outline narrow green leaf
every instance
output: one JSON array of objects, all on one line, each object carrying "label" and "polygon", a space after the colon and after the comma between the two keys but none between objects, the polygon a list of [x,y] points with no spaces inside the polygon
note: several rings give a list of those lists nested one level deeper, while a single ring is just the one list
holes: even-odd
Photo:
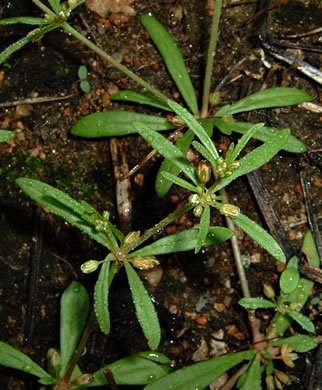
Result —
[{"label": "narrow green leaf", "polygon": [[248,310],[252,310],[268,308],[275,308],[276,305],[273,302],[259,297],[260,298],[243,298],[239,300],[239,304],[243,307]]},{"label": "narrow green leaf", "polygon": [[61,0],[48,0],[49,4],[50,2],[51,7],[57,15],[61,10],[60,1]]},{"label": "narrow green leaf", "polygon": [[241,166],[236,170],[229,176],[221,180],[216,187],[214,191],[218,191],[226,186],[231,182],[237,178],[250,172],[257,169],[262,166],[275,156],[283,147],[286,143],[290,134],[289,130],[283,130],[277,135],[272,139],[247,154],[241,159],[239,161]]},{"label": "narrow green leaf", "polygon": [[243,381],[241,387],[237,387],[241,390],[260,390],[262,389],[261,384],[261,370],[260,357],[257,355],[249,368],[246,373]]},{"label": "narrow green leaf", "polygon": [[0,142],[6,142],[14,138],[15,136],[15,132],[4,130],[0,130]]},{"label": "narrow green leaf", "polygon": [[129,90],[123,90],[112,95],[110,98],[112,101],[117,100],[131,102],[148,105],[151,106],[162,109],[162,110],[171,111],[168,105],[162,100],[152,95],[145,93],[138,92]]},{"label": "narrow green leaf", "polygon": [[222,117],[222,116],[235,114],[240,112],[244,112],[252,110],[259,109],[274,107],[280,107],[298,104],[308,101],[312,100],[311,96],[305,92],[294,88],[276,87],[257,92],[242,99],[230,105],[226,105],[216,112],[215,117]]},{"label": "narrow green leaf", "polygon": [[60,352],[61,360],[60,379],[64,376],[74,355],[85,326],[89,311],[89,296],[86,289],[78,282],[74,281],[67,287],[62,296],[60,306]]},{"label": "narrow green leaf", "polygon": [[178,185],[193,192],[198,192],[197,187],[196,187],[192,185],[188,182],[168,172],[164,171],[162,174],[165,178],[173,183]]},{"label": "narrow green leaf", "polygon": [[124,264],[130,287],[134,304],[135,305],[137,317],[144,334],[147,339],[149,347],[153,350],[157,348],[160,342],[161,335],[161,331],[160,326],[156,312],[153,304],[149,295],[142,282],[133,268],[130,263],[126,261]]},{"label": "narrow green leaf", "polygon": [[16,349],[10,345],[4,342],[0,341],[0,365],[20,370],[38,377],[41,378],[47,378],[55,383],[55,379],[52,377],[30,358],[22,352]]},{"label": "narrow green leaf", "polygon": [[194,252],[195,254],[199,252],[201,248],[205,243],[206,238],[208,233],[210,221],[210,208],[208,204],[206,204],[203,211],[200,222],[200,226],[198,234],[197,239],[195,250]]},{"label": "narrow green leaf", "polygon": [[[162,255],[163,254],[174,253],[192,250],[196,247],[197,243],[197,238],[199,229],[193,228],[167,236],[156,241],[151,244],[146,246],[131,253],[131,257],[142,256]],[[227,228],[219,227],[210,227],[206,238],[203,245],[205,246],[210,245],[214,245],[225,241],[229,239],[233,236],[233,232]]]},{"label": "narrow green leaf", "polygon": [[[161,198],[168,192],[171,187],[172,183],[168,180],[164,179],[162,172],[165,171],[170,173],[174,175],[174,176],[178,176],[180,169],[170,161],[165,159],[161,165],[157,175],[156,182],[156,191],[157,195]],[[181,151],[185,156],[193,139],[194,135],[191,129],[177,141],[176,145]],[[213,128],[213,120],[204,119],[200,122],[202,126],[210,137],[212,136]]]},{"label": "narrow green leaf", "polygon": [[[219,130],[223,133],[227,135],[231,135],[232,131],[236,132],[240,134],[245,134],[249,128],[250,128],[255,124],[244,122],[230,122],[220,119],[214,119],[214,123]],[[292,135],[291,134],[286,144],[284,145],[283,150],[293,153],[303,153],[307,151],[306,145],[301,141],[297,138]],[[255,133],[252,137],[263,142],[269,141],[282,130],[270,127],[264,126]]]},{"label": "narrow green leaf", "polygon": [[95,286],[94,299],[94,308],[97,319],[101,330],[104,334],[108,335],[110,331],[110,320],[108,306],[109,283],[109,279],[110,261],[103,263]]},{"label": "narrow green leaf", "polygon": [[20,49],[29,42],[36,40],[40,38],[45,34],[59,26],[55,24],[51,24],[49,25],[35,29],[26,36],[14,43],[9,46],[4,50],[0,53],[0,64],[1,64],[7,60],[12,54]]},{"label": "narrow green leaf", "polygon": [[284,294],[288,294],[295,290],[298,285],[300,279],[300,275],[297,269],[296,269],[292,267],[287,267],[282,273],[279,280],[280,288]]},{"label": "narrow green leaf", "polygon": [[192,166],[186,158],[184,154],[173,144],[164,137],[150,128],[144,124],[140,122],[134,122],[133,124],[139,134],[155,149],[164,157],[169,160],[179,168],[181,169],[186,176],[190,178],[192,182],[196,185],[200,182]]},{"label": "narrow green leaf", "polygon": [[[217,357],[191,365],[191,366],[180,369],[149,384],[143,390],[163,390],[167,389],[184,390],[195,390],[197,389],[202,390],[230,369],[249,357],[250,355],[249,351],[242,352],[234,353]],[[254,356],[254,350],[252,356]]]},{"label": "narrow green leaf", "polygon": [[315,331],[315,327],[312,321],[308,317],[297,311],[288,309],[290,310],[287,310],[286,313],[294,320],[305,330],[309,332],[314,333]]},{"label": "narrow green leaf", "polygon": [[[156,192],[158,197],[160,198],[166,195],[172,185],[172,181],[166,180],[162,174],[162,172],[167,172],[177,177],[180,172],[180,168],[169,160],[165,159],[162,163],[158,172],[156,179]],[[185,156],[192,141],[194,134],[191,130],[189,130],[177,141],[176,146]]]},{"label": "narrow green leaf", "polygon": [[229,162],[233,162],[236,159],[247,144],[250,139],[251,138],[255,135],[257,131],[261,129],[264,125],[263,123],[260,123],[253,126],[240,138],[229,159]]},{"label": "narrow green leaf", "polygon": [[192,144],[197,151],[213,166],[216,166],[216,161],[208,151],[202,144],[197,141],[193,141]]},{"label": "narrow green leaf", "polygon": [[110,244],[106,236],[103,232],[98,232],[91,223],[88,222],[88,210],[80,203],[73,199],[63,192],[45,183],[43,183],[37,180],[25,178],[20,178],[16,180],[17,185],[28,195],[39,204],[57,215],[61,217],[87,234],[99,243],[109,248]]},{"label": "narrow green leaf", "polygon": [[212,158],[216,160],[219,156],[215,146],[211,139],[201,124],[197,122],[195,118],[184,108],[177,103],[171,100],[168,100],[168,104],[171,109],[179,116],[183,119],[188,126],[195,134],[199,138],[203,145],[209,152],[212,156]]},{"label": "narrow green leaf", "polygon": [[133,125],[134,121],[138,121],[148,127],[156,131],[159,131],[172,129],[175,127],[165,118],[126,111],[110,111],[106,112],[98,112],[85,116],[74,125],[71,131],[73,135],[89,138],[119,136],[137,133],[137,129]]},{"label": "narrow green leaf", "polygon": [[164,376],[169,372],[171,361],[164,355],[158,352],[141,352],[136,354],[129,356],[114,362],[102,368],[94,373],[94,380],[89,387],[108,385],[109,384],[104,373],[107,368],[112,372],[115,381],[117,385],[144,385],[154,380],[156,380]]},{"label": "narrow green leaf", "polygon": [[148,32],[151,38],[158,49],[162,57],[171,76],[175,82],[183,98],[193,114],[198,115],[198,107],[195,92],[188,72],[183,60],[181,53],[173,39],[163,26],[153,17],[148,15],[143,15],[141,18],[141,22]]},{"label": "narrow green leaf", "polygon": [[45,18],[32,17],[27,16],[23,17],[19,17],[5,18],[0,20],[0,25],[6,25],[22,23],[23,24],[34,25],[38,25],[40,26],[44,24],[48,24],[48,23]]},{"label": "narrow green leaf", "polygon": [[311,337],[307,335],[305,335],[299,334],[301,335],[296,335],[285,338],[279,339],[273,342],[272,345],[274,347],[280,347],[284,344],[286,344],[290,347],[292,347],[295,352],[304,353],[317,347],[318,343]]},{"label": "narrow green leaf", "polygon": [[246,216],[241,213],[232,221],[244,231],[255,241],[276,259],[281,262],[285,263],[286,259],[284,254],[282,250],[278,244],[271,235],[254,221],[250,219]]}]

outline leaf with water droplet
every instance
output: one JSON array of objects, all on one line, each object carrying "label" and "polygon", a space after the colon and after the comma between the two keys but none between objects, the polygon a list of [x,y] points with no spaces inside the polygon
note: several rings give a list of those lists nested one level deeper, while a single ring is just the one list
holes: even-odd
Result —
[{"label": "leaf with water droplet", "polygon": [[261,298],[242,298],[238,303],[243,307],[246,309],[254,310],[258,309],[271,308],[275,308],[275,304],[271,301]]},{"label": "leaf with water droplet", "polygon": [[282,272],[279,283],[280,283],[280,287],[281,289],[284,294],[288,294],[295,290],[298,285],[300,279],[300,275],[296,268],[290,267],[288,267]]},{"label": "leaf with water droplet", "polygon": [[312,321],[306,316],[301,313],[294,310],[290,310],[290,309],[286,311],[288,315],[300,325],[301,325],[301,327],[309,332],[314,333],[315,331],[315,327]]},{"label": "leaf with water droplet", "polygon": [[156,380],[164,376],[169,372],[171,361],[164,355],[158,352],[155,359],[148,357],[154,354],[150,351],[146,351],[131,355],[107,365],[94,373],[94,380],[91,384],[91,386],[106,386],[109,384],[104,373],[106,369],[110,370],[113,374],[113,376],[117,385],[145,385],[151,382],[151,376]]},{"label": "leaf with water droplet", "polygon": [[318,343],[311,337],[307,335],[299,334],[300,335],[296,335],[285,338],[279,339],[273,342],[272,345],[274,347],[280,347],[284,344],[286,344],[290,347],[292,347],[295,352],[299,352],[303,353],[313,349],[317,347]]},{"label": "leaf with water droplet", "polygon": [[131,290],[133,300],[136,310],[137,317],[142,329],[145,336],[151,349],[156,349],[160,343],[161,333],[160,325],[158,319],[154,306],[149,295],[142,282],[133,268],[127,260],[124,264],[129,283]]},{"label": "leaf with water droplet", "polygon": [[62,295],[60,307],[60,350],[61,362],[60,377],[62,377],[66,372],[74,354],[85,326],[89,310],[89,297],[86,289],[78,282],[74,281],[67,288]]},{"label": "leaf with water droplet", "polygon": [[45,378],[53,384],[56,380],[42,369],[41,367],[25,354],[8,344],[0,341],[0,365],[24,371],[40,378]]},{"label": "leaf with water droplet", "polygon": [[282,131],[269,141],[260,146],[252,151],[248,153],[244,157],[239,160],[240,167],[234,171],[231,175],[221,180],[214,190],[217,191],[225,187],[231,182],[237,178],[241,176],[249,173],[259,168],[265,164],[275,156],[283,147],[286,143],[290,135],[290,131],[287,129]]}]

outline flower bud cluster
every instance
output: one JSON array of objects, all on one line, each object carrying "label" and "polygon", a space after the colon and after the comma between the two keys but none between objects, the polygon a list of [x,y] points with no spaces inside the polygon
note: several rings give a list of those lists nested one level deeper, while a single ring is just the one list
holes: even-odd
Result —
[{"label": "flower bud cluster", "polygon": [[233,161],[233,162],[229,164],[221,157],[219,157],[216,161],[217,165],[216,170],[217,175],[221,178],[224,178],[230,176],[233,172],[234,171],[239,168],[240,164],[239,161]]}]

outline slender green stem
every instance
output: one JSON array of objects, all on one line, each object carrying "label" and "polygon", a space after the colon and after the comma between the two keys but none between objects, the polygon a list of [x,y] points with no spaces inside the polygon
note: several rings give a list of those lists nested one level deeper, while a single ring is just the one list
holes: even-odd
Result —
[{"label": "slender green stem", "polygon": [[[234,234],[234,235],[231,239],[232,247],[236,265],[237,271],[239,277],[242,290],[244,297],[248,298],[251,297],[246,276],[244,267],[242,261],[241,254],[236,234]],[[226,222],[229,229],[236,233],[236,231],[235,226],[233,222],[229,217],[224,217],[226,218]],[[224,188],[220,191],[220,195],[224,197],[223,203],[229,203],[229,201],[227,193]]]},{"label": "slender green stem", "polygon": [[135,241],[124,248],[122,248],[125,254],[130,252],[140,245],[154,234],[163,229],[163,228],[171,223],[180,216],[192,209],[194,206],[190,203],[187,204],[181,208],[170,214],[165,218],[157,224],[151,228],[145,231],[143,235],[136,240]]},{"label": "slender green stem", "polygon": [[66,373],[62,379],[59,384],[57,384],[54,388],[54,390],[59,390],[67,388],[68,385],[73,372],[76,365],[79,359],[83,352],[90,334],[95,324],[95,322],[96,318],[94,312],[92,312],[89,319],[86,327],[84,331],[75,353],[68,369]]},{"label": "slender green stem", "polygon": [[140,85],[148,91],[163,101],[167,101],[168,97],[158,90],[153,87],[127,68],[120,63],[111,56],[107,54],[107,53],[92,42],[82,35],[66,22],[61,25],[61,27],[75,37],[77,39],[96,53],[105,60],[112,64],[115,67],[122,72],[131,79]]},{"label": "slender green stem", "polygon": [[211,85],[211,80],[213,65],[214,58],[216,51],[216,46],[218,38],[218,34],[219,22],[221,14],[222,4],[222,0],[216,0],[214,13],[212,21],[210,40],[209,44],[205,76],[204,80],[202,106],[200,117],[205,119],[208,115],[209,98]]},{"label": "slender green stem", "polygon": [[49,8],[38,0],[32,0],[34,3],[36,5],[46,14],[54,18],[56,18],[57,15]]}]

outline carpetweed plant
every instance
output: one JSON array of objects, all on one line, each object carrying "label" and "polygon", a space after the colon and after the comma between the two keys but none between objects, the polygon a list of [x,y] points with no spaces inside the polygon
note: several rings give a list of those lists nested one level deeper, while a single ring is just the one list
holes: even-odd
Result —
[{"label": "carpetweed plant", "polygon": [[[197,229],[191,229],[162,238],[149,245],[135,251],[136,248],[158,231],[166,226],[180,216],[194,207],[190,202],[164,219],[147,231],[141,236],[139,232],[131,232],[124,237],[123,233],[109,221],[109,211],[104,212],[102,216],[90,205],[83,201],[79,203],[63,192],[39,181],[25,178],[18,178],[17,183],[21,189],[39,204],[67,221],[89,235],[93,239],[108,249],[109,253],[103,260],[90,260],[82,265],[81,269],[85,273],[95,272],[100,266],[100,270],[95,289],[94,302],[95,313],[102,331],[107,335],[110,331],[110,320],[108,306],[108,295],[109,289],[115,275],[122,266],[125,268],[137,314],[141,327],[151,349],[156,349],[160,341],[160,328],[157,316],[149,294],[132,266],[141,269],[152,269],[158,262],[155,256],[175,252],[187,251],[196,248],[199,234]],[[210,245],[222,242],[230,238],[233,234],[229,229],[221,227],[212,227],[208,232],[201,245]]]},{"label": "carpetweed plant", "polygon": [[[159,197],[164,196],[174,183],[191,192],[186,204],[143,233],[131,232],[126,236],[110,222],[108,211],[101,215],[86,202],[77,202],[64,193],[44,183],[26,178],[17,179],[17,183],[23,191],[44,207],[82,230],[109,250],[104,260],[90,260],[82,265],[82,272],[89,273],[100,269],[95,289],[95,313],[102,331],[107,335],[110,330],[108,299],[109,289],[115,275],[121,267],[125,268],[140,325],[151,349],[157,349],[160,339],[160,328],[155,310],[147,291],[133,268],[149,269],[158,264],[157,255],[192,250],[198,253],[203,246],[215,244],[229,239],[233,234],[229,229],[210,226],[211,211],[215,210],[229,218],[276,259],[285,264],[286,258],[276,241],[261,227],[242,213],[237,206],[228,203],[223,191],[234,180],[264,165],[282,149],[291,152],[305,152],[307,147],[303,143],[291,135],[289,129],[280,130],[259,124],[237,122],[232,115],[257,109],[288,106],[312,100],[308,94],[293,88],[271,88],[251,95],[217,110],[218,96],[210,95],[211,75],[222,3],[217,0],[212,24],[201,109],[199,110],[195,91],[181,54],[173,39],[159,22],[151,16],[145,14],[141,20],[162,57],[189,111],[173,101],[129,70],[75,30],[67,21],[70,14],[84,0],[71,0],[61,5],[59,0],[49,0],[50,9],[38,0],[32,1],[46,13],[44,18],[19,18],[3,19],[0,24],[23,23],[40,26],[0,54],[0,63],[6,61],[12,53],[56,28],[62,28],[147,90],[150,94],[133,91],[122,91],[112,96],[112,100],[117,100],[149,105],[174,114],[171,120],[160,116],[146,115],[128,111],[114,111],[94,113],[83,118],[72,128],[72,135],[90,138],[117,136],[138,133],[158,152],[165,158],[157,175],[156,190]],[[232,367],[246,360],[250,364],[238,385],[242,389],[254,388],[260,389],[261,374],[265,369],[268,378],[273,375],[273,359],[277,356],[270,352],[272,348],[279,348],[283,356],[291,356],[290,347],[297,352],[302,352],[298,346],[304,340],[301,335],[295,340],[284,339],[284,343],[277,345],[276,338],[284,334],[293,319],[307,330],[313,331],[306,317],[299,312],[307,297],[312,288],[308,286],[305,280],[291,283],[291,278],[298,279],[296,260],[292,259],[281,277],[281,297],[275,301],[258,300],[247,296],[240,303],[249,310],[249,318],[255,318],[254,309],[261,309],[263,303],[277,311],[266,336],[268,343],[263,341],[253,321],[254,345],[250,350],[218,357],[175,372],[146,385],[146,389],[202,389]],[[157,232],[191,209],[200,220],[200,227],[170,235],[143,247],[139,247]],[[231,144],[225,156],[219,154],[211,138],[214,128],[227,135],[236,132],[243,135],[236,145]],[[188,129],[174,145],[157,131],[176,129]],[[196,168],[186,159],[186,153],[191,144],[204,159]],[[264,143],[238,160],[237,159],[251,137]],[[177,176],[181,172],[189,181]],[[309,349],[316,345],[312,340]]]},{"label": "carpetweed plant", "polygon": [[[159,379],[170,371],[170,361],[165,355],[151,351],[140,352],[124,358],[107,365],[93,373],[82,372],[77,363],[80,356],[82,354],[93,324],[93,316],[88,320],[90,309],[89,296],[85,288],[79,282],[73,281],[62,295],[60,305],[60,350],[50,348],[47,353],[47,359],[48,371],[46,371],[25,354],[6,343],[0,341],[0,365],[20,370],[37,377],[40,384],[49,385],[55,390],[64,390],[82,388],[93,386],[107,386],[109,382],[105,373],[110,371],[116,384],[123,385],[147,385],[152,379]],[[87,319],[88,323],[85,329]]]}]

